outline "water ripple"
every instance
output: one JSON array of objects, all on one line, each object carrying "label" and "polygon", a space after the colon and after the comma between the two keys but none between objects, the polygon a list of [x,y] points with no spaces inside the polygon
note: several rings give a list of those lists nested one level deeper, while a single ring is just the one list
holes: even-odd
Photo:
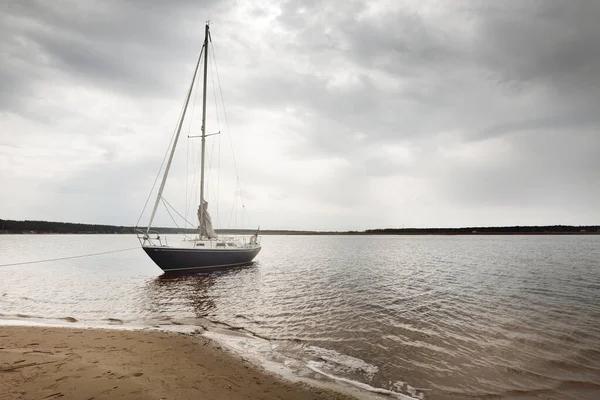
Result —
[{"label": "water ripple", "polygon": [[[0,270],[0,318],[68,318],[85,323],[161,325],[168,324],[201,324],[203,320],[270,342],[274,357],[286,357],[305,374],[316,373],[346,382],[356,382],[381,394],[400,392],[408,396],[441,399],[600,398],[600,236],[451,236],[447,237],[271,236],[263,238],[264,248],[254,266],[216,274],[178,277],[158,276],[157,269],[141,251],[102,256],[98,258]],[[0,236],[3,251],[0,262],[17,262],[24,258],[64,256],[66,251],[105,250],[131,245],[129,236],[18,236]]]}]

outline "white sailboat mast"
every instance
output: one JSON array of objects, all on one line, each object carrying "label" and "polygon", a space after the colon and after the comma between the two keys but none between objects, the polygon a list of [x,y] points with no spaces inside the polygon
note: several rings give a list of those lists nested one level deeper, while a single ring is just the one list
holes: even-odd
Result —
[{"label": "white sailboat mast", "polygon": [[207,85],[207,73],[208,51],[209,29],[209,25],[207,21],[205,28],[204,53],[204,65],[203,88],[203,107],[201,134],[201,166],[200,189],[200,209],[199,224],[200,238],[202,240],[204,224],[204,215],[205,211],[204,207],[204,181],[205,159],[205,149],[206,127],[206,107]]},{"label": "white sailboat mast", "polygon": [[[146,232],[148,235],[150,229],[163,193],[167,178],[180,134],[182,128],[188,105],[193,89],[203,51],[205,54],[205,73],[204,82],[206,87],[206,54],[207,50],[206,39],[204,45],[200,53],[194,72],[193,77],[185,102],[182,114],[178,124],[177,129],[172,148],[165,170],[153,209]],[[204,91],[204,99],[206,96],[206,88]],[[203,139],[203,155],[204,153],[204,137]],[[208,31],[208,24],[207,29]]]}]

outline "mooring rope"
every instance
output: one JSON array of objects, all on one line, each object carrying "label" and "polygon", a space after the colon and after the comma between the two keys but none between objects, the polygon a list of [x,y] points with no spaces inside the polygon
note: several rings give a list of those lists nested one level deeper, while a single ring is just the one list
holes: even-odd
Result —
[{"label": "mooring rope", "polygon": [[0,264],[0,267],[14,266],[19,265],[32,264],[63,260],[79,258],[95,256],[114,253],[128,251],[141,248],[139,246],[131,248],[110,251],[95,253],[86,254],[73,256],[63,257],[50,259],[38,260],[23,262],[3,264]]}]

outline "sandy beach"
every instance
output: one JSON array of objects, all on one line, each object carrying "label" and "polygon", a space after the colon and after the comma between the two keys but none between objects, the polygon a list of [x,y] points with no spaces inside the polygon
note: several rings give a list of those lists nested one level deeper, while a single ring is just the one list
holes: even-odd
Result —
[{"label": "sandy beach", "polygon": [[349,396],[303,383],[291,383],[268,374],[239,356],[224,350],[217,344],[204,337],[154,331],[129,331],[43,327],[28,327],[0,326],[0,400],[17,399],[240,399],[352,399]]}]

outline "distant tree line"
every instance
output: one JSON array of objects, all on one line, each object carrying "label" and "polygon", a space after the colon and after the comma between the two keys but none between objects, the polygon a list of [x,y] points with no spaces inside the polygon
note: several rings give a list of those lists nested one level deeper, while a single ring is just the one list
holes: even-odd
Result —
[{"label": "distant tree line", "polygon": [[521,226],[499,227],[475,227],[453,228],[396,228],[372,229],[365,231],[365,234],[371,234],[418,235],[453,235],[476,234],[571,234],[600,233],[600,226],[578,226],[554,225],[552,226]]},{"label": "distant tree line", "polygon": [[[130,234],[135,232],[135,227],[131,226],[123,226],[103,225],[74,223],[39,221],[26,221],[4,220],[0,219],[0,233],[11,234],[27,233],[72,234],[122,234],[126,233]],[[153,231],[157,231],[161,233],[181,233],[196,232],[196,229],[164,228],[152,228]]]},{"label": "distant tree line", "polygon": [[[578,226],[554,225],[552,226],[527,226],[493,227],[438,228],[395,228],[371,229],[364,231],[308,231],[286,230],[261,230],[260,233],[264,235],[272,234],[285,235],[424,235],[453,235],[496,234],[600,234],[600,226]],[[5,220],[0,219],[0,233],[9,234],[37,233],[42,234],[130,234],[135,232],[135,226],[122,226],[40,221],[27,221]],[[151,229],[164,234],[188,233],[192,234],[198,231],[194,228],[182,228],[160,227]],[[223,234],[253,234],[256,229],[223,229],[216,232]]]}]

